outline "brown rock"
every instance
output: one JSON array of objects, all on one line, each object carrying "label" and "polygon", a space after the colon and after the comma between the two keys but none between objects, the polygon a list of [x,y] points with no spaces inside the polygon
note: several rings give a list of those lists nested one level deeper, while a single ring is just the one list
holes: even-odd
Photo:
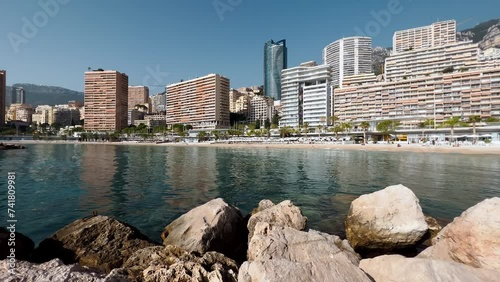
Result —
[{"label": "brown rock", "polygon": [[82,265],[94,268],[101,271],[110,272],[112,269],[121,267],[124,261],[128,259],[131,254],[140,249],[156,245],[147,238],[147,237],[131,226],[109,217],[105,216],[95,216],[90,218],[78,220],[66,226],[58,231],[51,237],[42,241],[34,253],[34,260],[38,262],[44,262],[56,258],[61,259],[64,263],[69,264],[77,262]]}]

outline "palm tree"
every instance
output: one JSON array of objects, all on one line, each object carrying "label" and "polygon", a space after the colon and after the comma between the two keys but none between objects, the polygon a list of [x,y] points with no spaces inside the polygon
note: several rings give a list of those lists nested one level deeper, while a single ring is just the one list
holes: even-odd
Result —
[{"label": "palm tree", "polygon": [[334,125],[335,127],[335,122],[339,120],[339,117],[334,115],[330,116],[330,121],[333,127]]},{"label": "palm tree", "polygon": [[319,133],[319,137],[321,137],[321,133],[323,128],[323,125],[319,124],[321,125],[318,125]]},{"label": "palm tree", "polygon": [[476,140],[476,123],[481,121],[481,117],[477,115],[472,115],[474,116],[470,116],[468,120],[469,123],[472,123],[473,126],[474,144]]},{"label": "palm tree", "polygon": [[347,137],[347,133],[349,132],[352,127],[352,124],[345,122],[343,123],[340,124],[340,125],[342,129],[343,130],[341,131],[346,133],[346,137]]},{"label": "palm tree", "polygon": [[303,125],[304,130],[305,130],[306,136],[307,138],[307,135],[309,127],[309,123],[308,122],[304,122]]},{"label": "palm tree", "polygon": [[335,133],[335,136],[338,141],[338,133],[343,131],[342,127],[340,125],[336,125],[338,126],[335,126],[328,131],[330,131]]},{"label": "palm tree", "polygon": [[426,119],[426,120],[418,124],[418,127],[422,129],[422,138],[423,138],[425,133],[425,129],[428,127],[430,127],[434,125],[434,120],[432,119]]},{"label": "palm tree", "polygon": [[363,129],[363,143],[366,144],[366,133],[367,129],[371,126],[370,125],[368,122],[364,121],[365,122],[361,122],[359,126]]},{"label": "palm tree", "polygon": [[451,136],[453,139],[454,133],[454,127],[458,125],[460,125],[460,117],[453,117],[453,116],[448,119],[449,120],[444,121],[442,125],[445,126],[449,126],[451,130]]}]

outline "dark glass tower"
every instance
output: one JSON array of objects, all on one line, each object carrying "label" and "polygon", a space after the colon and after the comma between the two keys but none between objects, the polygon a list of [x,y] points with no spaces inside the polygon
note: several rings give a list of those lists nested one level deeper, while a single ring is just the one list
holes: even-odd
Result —
[{"label": "dark glass tower", "polygon": [[274,99],[275,100],[281,100],[281,71],[287,68],[287,53],[286,40],[282,40],[275,42],[272,40],[265,43],[264,50],[264,87],[265,95]]}]

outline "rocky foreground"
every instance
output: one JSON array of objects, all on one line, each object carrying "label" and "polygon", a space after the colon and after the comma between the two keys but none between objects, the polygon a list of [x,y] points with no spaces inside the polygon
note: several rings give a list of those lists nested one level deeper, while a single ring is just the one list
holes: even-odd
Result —
[{"label": "rocky foreground", "polygon": [[[32,239],[16,233],[16,249],[17,259],[14,273],[9,272],[9,248],[7,241],[10,235],[8,230],[0,228],[0,275],[0,281],[207,281],[242,281],[246,282],[269,281],[500,281],[500,197],[487,199],[464,212],[447,226],[441,229],[434,219],[423,214],[418,199],[410,189],[399,184],[358,198],[352,202],[345,223],[347,240],[307,228],[307,219],[290,200],[276,204],[264,199],[248,216],[243,217],[239,209],[226,203],[221,199],[216,199],[193,209],[167,225],[161,235],[163,246],[155,243],[130,225],[106,216],[94,216],[78,220],[57,231],[53,236],[42,241],[35,250]],[[418,252],[426,245],[430,246],[414,257],[400,255]]]}]

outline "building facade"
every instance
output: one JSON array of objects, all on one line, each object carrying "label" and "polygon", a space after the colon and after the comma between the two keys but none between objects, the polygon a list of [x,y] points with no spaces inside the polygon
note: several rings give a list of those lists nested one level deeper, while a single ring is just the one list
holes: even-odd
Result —
[{"label": "building facade", "polygon": [[128,75],[115,71],[98,71],[93,71],[85,72],[85,94],[84,101],[85,110],[84,129],[90,131],[119,131],[127,126],[128,92]]},{"label": "building facade", "polygon": [[361,37],[357,36],[355,37],[351,37],[340,39],[330,44],[323,49],[323,64],[329,65],[331,67],[332,73],[331,81],[333,86],[342,86],[342,82],[344,77],[348,76],[368,73],[372,73],[372,39],[369,37]]},{"label": "building facade", "polygon": [[151,113],[156,113],[165,112],[166,110],[166,96],[165,92],[161,93],[158,93],[149,97],[150,102],[151,106]]},{"label": "building facade", "polygon": [[306,122],[311,126],[327,125],[331,112],[331,68],[327,65],[318,65],[314,62],[308,62],[293,68],[283,70],[282,77],[283,95],[281,101],[281,114],[280,127],[288,126],[298,128],[303,126]]},{"label": "building facade", "polygon": [[440,74],[434,76],[413,78],[399,81],[377,83],[346,87],[334,90],[334,113],[342,121],[356,122],[370,120],[398,119],[403,120],[403,126],[407,128],[416,128],[417,124],[427,119],[432,119],[437,126],[451,117],[461,117],[465,120],[472,115],[478,115],[483,118],[494,117],[500,117],[500,67],[494,68],[479,69],[471,71]]},{"label": "building facade", "polygon": [[173,84],[167,86],[166,97],[166,123],[170,125],[177,124],[189,124],[195,129],[225,129],[230,127],[229,108],[229,98],[230,80],[218,74],[209,74],[209,75],[191,80]]},{"label": "building facade", "polygon": [[4,70],[0,70],[0,126],[4,126],[6,113],[5,114],[6,102],[6,71]]},{"label": "building facade", "polygon": [[149,103],[149,88],[145,86],[129,86],[128,89],[128,109],[133,109],[137,105],[144,105],[148,107],[148,111],[150,112],[151,111],[151,107]]},{"label": "building facade", "polygon": [[25,91],[23,87],[12,87],[11,94],[11,104],[25,104],[26,102],[26,95]]},{"label": "building facade", "polygon": [[277,42],[271,41],[266,42],[264,46],[264,91],[266,96],[271,98],[275,100],[280,100],[282,91],[281,88],[281,80],[282,70],[287,69],[287,53],[286,40],[281,40]]},{"label": "building facade", "polygon": [[247,122],[254,122],[260,120],[263,125],[266,119],[267,120],[271,121],[275,113],[274,103],[273,99],[265,96],[259,95],[254,95],[249,102],[249,114],[247,118]]},{"label": "building facade", "polygon": [[395,32],[393,39],[393,50],[394,54],[406,51],[425,49],[435,47],[451,44],[456,42],[456,20],[450,20],[448,21],[437,22],[427,26],[419,27]]}]

